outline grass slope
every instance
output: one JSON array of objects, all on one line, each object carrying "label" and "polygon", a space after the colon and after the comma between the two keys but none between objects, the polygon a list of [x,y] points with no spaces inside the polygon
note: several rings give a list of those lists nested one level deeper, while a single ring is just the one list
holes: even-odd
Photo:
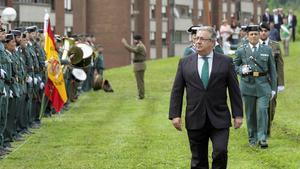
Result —
[{"label": "grass slope", "polygon": [[[170,92],[178,61],[178,57],[147,62],[148,68],[146,72],[146,99],[141,101],[136,100],[136,88],[131,66],[106,71],[106,78],[110,80],[115,91],[115,93],[91,92],[81,95],[79,100],[73,104],[71,109],[62,115],[43,120],[43,127],[27,138],[25,143],[14,143],[15,151],[0,162],[0,169],[92,169],[96,168],[105,169],[136,169],[184,169],[189,168],[190,155],[186,131],[178,132],[173,128],[167,118]],[[238,130],[231,129],[230,137],[228,169],[300,169],[300,130],[299,97],[300,73],[299,64],[300,42],[292,43],[291,57],[285,57],[286,85],[286,90],[278,95],[278,104],[273,131],[273,135],[269,142],[270,148],[265,150],[250,148],[247,143],[246,123]]]}]

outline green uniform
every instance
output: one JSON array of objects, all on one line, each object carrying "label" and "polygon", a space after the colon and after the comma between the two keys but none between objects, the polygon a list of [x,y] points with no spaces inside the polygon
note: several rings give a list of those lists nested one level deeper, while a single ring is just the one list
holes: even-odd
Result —
[{"label": "green uniform", "polygon": [[0,80],[1,98],[1,102],[0,116],[1,114],[0,123],[0,148],[3,148],[4,144],[4,133],[6,126],[7,122],[8,106],[9,97],[10,85],[12,81],[12,68],[11,66],[12,62],[9,56],[7,56],[5,51],[3,43],[0,42],[0,60],[1,64],[0,66],[6,73],[4,78]]},{"label": "green uniform", "polygon": [[18,47],[17,50],[20,62],[20,70],[19,74],[20,80],[20,85],[22,93],[20,96],[20,100],[18,101],[19,107],[19,118],[17,118],[17,131],[21,132],[22,130],[27,129],[28,123],[29,123],[28,119],[27,104],[28,98],[26,101],[26,99],[28,95],[28,87],[26,81],[27,76],[28,78],[26,62],[27,56],[26,58],[25,50],[20,47]]},{"label": "green uniform", "polygon": [[[272,91],[276,91],[276,70],[271,48],[265,45],[259,45],[258,49],[252,49],[249,43],[241,46],[236,52],[236,57],[234,60],[235,67],[238,74],[241,75],[240,86],[245,106],[246,118],[247,122],[248,134],[250,144],[256,144],[257,141],[266,141],[267,139],[268,112],[269,103],[271,96]],[[251,69],[251,72],[247,74],[243,74],[242,67],[245,65],[249,65]]]},{"label": "green uniform", "polygon": [[22,49],[21,50],[22,55],[24,59],[25,65],[25,69],[27,73],[26,79],[27,77],[27,79],[31,78],[32,80],[31,82],[29,81],[26,82],[27,91],[26,98],[26,105],[25,112],[26,117],[25,117],[27,122],[27,126],[28,128],[31,122],[32,124],[33,119],[32,115],[32,111],[33,93],[33,86],[34,68],[34,63],[33,58],[29,50],[28,45],[26,48]]},{"label": "green uniform", "polygon": [[146,55],[146,49],[143,43],[141,42],[135,46],[131,46],[127,44],[126,43],[125,48],[129,51],[134,53],[133,62],[134,71],[137,84],[138,94],[139,99],[143,99],[145,94],[144,81],[144,73],[146,69],[146,63],[145,65]]},{"label": "green uniform", "polygon": [[[279,43],[272,40],[269,40],[268,46],[271,47],[275,62],[277,74],[277,86],[284,86],[284,63]],[[277,93],[272,100],[270,100],[269,108],[268,113],[269,113],[268,124],[268,134],[270,137],[271,132],[271,128],[272,122],[274,118],[276,105]]]},{"label": "green uniform", "polygon": [[221,54],[224,54],[224,52],[221,46],[219,45],[221,44],[217,44],[214,48],[214,51]]},{"label": "green uniform", "polygon": [[33,92],[32,107],[30,123],[30,125],[34,125],[34,122],[35,124],[38,118],[39,120],[39,115],[41,96],[39,90],[39,79],[41,78],[40,75],[40,65],[35,51],[35,47],[32,42],[28,42],[28,46],[27,44],[29,54],[32,58],[34,70],[33,81]]},{"label": "green uniform", "polygon": [[186,57],[194,53],[196,53],[196,50],[193,45],[189,45],[191,46],[186,47],[184,51],[183,57]]},{"label": "green uniform", "polygon": [[20,64],[18,60],[18,57],[15,52],[11,52],[7,50],[5,50],[6,55],[9,57],[12,63],[11,66],[11,76],[9,88],[12,93],[13,94],[10,93],[9,103],[8,106],[7,123],[4,134],[4,140],[5,142],[9,142],[13,141],[13,134],[15,133],[16,129],[16,125],[17,107],[17,101],[19,98],[21,93],[20,88],[18,73]]}]

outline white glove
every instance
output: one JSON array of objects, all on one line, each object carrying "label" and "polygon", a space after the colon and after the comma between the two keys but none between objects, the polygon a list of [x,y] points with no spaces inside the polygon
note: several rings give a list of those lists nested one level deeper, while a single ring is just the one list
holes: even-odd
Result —
[{"label": "white glove", "polygon": [[31,84],[33,80],[31,76],[29,76],[26,78],[26,82],[30,84]]},{"label": "white glove", "polygon": [[273,99],[276,93],[276,91],[272,91],[271,96],[271,101]]},{"label": "white glove", "polygon": [[13,98],[13,91],[11,90],[9,90],[9,97],[12,98]]},{"label": "white glove", "polygon": [[40,86],[41,91],[44,87],[44,84],[45,83],[41,82],[39,88]]},{"label": "white glove", "polygon": [[250,67],[249,65],[243,65],[242,68],[242,74],[249,74],[247,73],[251,72]]},{"label": "white glove", "polygon": [[7,96],[7,92],[6,92],[5,88],[3,88],[3,92],[5,97]]},{"label": "white glove", "polygon": [[280,92],[284,91],[285,87],[283,86],[278,86],[277,91]]},{"label": "white glove", "polygon": [[5,78],[6,72],[5,70],[1,69],[0,70],[1,78]]},{"label": "white glove", "polygon": [[45,67],[49,66],[48,65],[48,61],[45,61]]},{"label": "white glove", "polygon": [[38,79],[34,77],[33,79],[35,86],[37,84],[38,80]]},{"label": "white glove", "polygon": [[41,81],[42,81],[41,77],[39,76],[38,75],[38,80]]}]

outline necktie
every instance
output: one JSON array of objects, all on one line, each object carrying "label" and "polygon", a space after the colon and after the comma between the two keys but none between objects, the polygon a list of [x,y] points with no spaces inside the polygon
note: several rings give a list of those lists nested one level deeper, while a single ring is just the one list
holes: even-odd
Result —
[{"label": "necktie", "polygon": [[257,56],[257,47],[255,45],[253,48],[253,54],[256,59]]},{"label": "necktie", "polygon": [[202,57],[204,61],[204,63],[202,67],[201,78],[202,81],[205,88],[207,88],[208,83],[209,79],[209,70],[208,57]]},{"label": "necktie", "polygon": [[265,45],[266,44],[264,40],[262,44]]}]

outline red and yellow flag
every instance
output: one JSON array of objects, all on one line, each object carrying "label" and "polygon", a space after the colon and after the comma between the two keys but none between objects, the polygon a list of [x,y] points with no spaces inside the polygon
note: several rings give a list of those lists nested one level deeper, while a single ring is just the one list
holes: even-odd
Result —
[{"label": "red and yellow flag", "polygon": [[45,95],[48,97],[52,104],[56,112],[59,112],[67,100],[67,97],[65,85],[62,69],[55,42],[53,33],[51,29],[49,14],[45,14],[44,26],[44,30],[45,42],[44,47],[46,54],[46,59],[48,63],[47,69],[48,75],[48,80],[46,85],[45,86]]}]

